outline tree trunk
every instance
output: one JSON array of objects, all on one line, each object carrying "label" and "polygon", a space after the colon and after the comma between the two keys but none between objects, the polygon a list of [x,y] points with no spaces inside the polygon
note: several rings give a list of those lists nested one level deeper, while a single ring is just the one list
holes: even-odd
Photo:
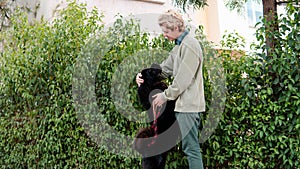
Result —
[{"label": "tree trunk", "polygon": [[267,22],[265,26],[266,26],[266,43],[267,53],[268,57],[272,57],[271,54],[274,49],[275,49],[276,41],[275,37],[272,34],[272,33],[277,32],[279,28],[278,28],[277,9],[277,5],[276,0],[262,0],[263,2],[263,14],[266,21]]}]

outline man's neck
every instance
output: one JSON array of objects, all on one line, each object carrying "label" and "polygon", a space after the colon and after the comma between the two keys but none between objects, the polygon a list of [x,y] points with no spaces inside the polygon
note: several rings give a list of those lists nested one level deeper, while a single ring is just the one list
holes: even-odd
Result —
[{"label": "man's neck", "polygon": [[177,45],[180,45],[185,36],[188,34],[188,31],[182,31],[175,41],[176,46]]}]

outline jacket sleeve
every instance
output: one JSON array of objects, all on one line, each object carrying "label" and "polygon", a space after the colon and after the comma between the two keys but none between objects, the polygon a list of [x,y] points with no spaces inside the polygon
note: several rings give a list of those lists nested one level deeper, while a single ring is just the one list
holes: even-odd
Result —
[{"label": "jacket sleeve", "polygon": [[167,59],[163,61],[160,65],[162,69],[162,76],[163,78],[167,78],[171,76],[173,76],[173,71],[174,59],[172,54],[171,52]]},{"label": "jacket sleeve", "polygon": [[186,44],[182,44],[181,49],[179,49],[179,53],[178,60],[179,58],[178,70],[175,75],[172,83],[164,92],[165,97],[169,100],[173,100],[177,99],[177,97],[185,91],[193,81],[200,65],[200,56],[202,53],[201,49],[199,50],[194,50],[192,46],[187,46]]}]

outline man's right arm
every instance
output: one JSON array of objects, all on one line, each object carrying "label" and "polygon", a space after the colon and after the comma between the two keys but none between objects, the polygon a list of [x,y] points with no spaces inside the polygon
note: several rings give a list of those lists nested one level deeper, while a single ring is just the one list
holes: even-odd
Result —
[{"label": "man's right arm", "polygon": [[174,62],[172,55],[168,55],[170,56],[160,64],[160,65],[162,69],[162,76],[163,78],[167,78],[173,76],[173,60]]}]

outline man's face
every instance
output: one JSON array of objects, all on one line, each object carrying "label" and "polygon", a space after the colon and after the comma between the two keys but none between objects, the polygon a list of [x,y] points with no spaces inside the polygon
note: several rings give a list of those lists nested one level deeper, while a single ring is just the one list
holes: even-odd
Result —
[{"label": "man's face", "polygon": [[175,40],[176,39],[180,36],[181,32],[178,31],[178,27],[175,27],[173,31],[172,30],[167,28],[163,26],[161,28],[163,32],[163,36],[171,41]]}]

